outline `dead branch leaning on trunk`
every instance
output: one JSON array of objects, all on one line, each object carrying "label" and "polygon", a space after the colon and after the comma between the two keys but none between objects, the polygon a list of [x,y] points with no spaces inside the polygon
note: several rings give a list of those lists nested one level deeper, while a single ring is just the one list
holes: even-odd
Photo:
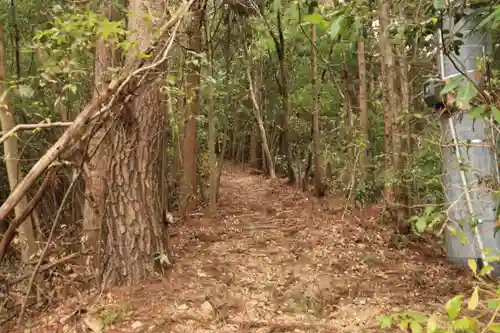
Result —
[{"label": "dead branch leaning on trunk", "polygon": [[40,201],[42,199],[43,195],[52,183],[53,180],[56,173],[59,168],[59,164],[50,169],[42,184],[38,190],[35,196],[31,199],[23,213],[12,221],[0,242],[0,262],[2,261],[7,251],[7,249],[14,237],[17,229],[32,212],[33,210]]},{"label": "dead branch leaning on trunk", "polygon": [[[91,123],[91,120],[102,121],[109,116],[111,107],[121,102],[128,100],[133,92],[137,89],[144,77],[138,78],[139,75],[161,66],[166,60],[172,45],[170,43],[161,53],[161,58],[153,62],[146,59],[138,60],[124,67],[121,74],[109,84],[108,89],[91,100],[61,137],[33,167],[25,177],[12,192],[0,208],[0,221],[3,221],[35,182],[56,159],[73,143],[78,140],[78,135],[81,133],[84,126]],[[162,40],[171,28],[177,29],[181,20],[189,9],[194,0],[190,0],[183,3],[175,14],[159,29],[158,40]],[[157,46],[155,42],[145,53],[151,55]]]},{"label": "dead branch leaning on trunk", "polygon": [[[21,124],[17,125],[6,133],[0,138],[0,145],[12,135],[17,132],[23,130],[34,130],[40,128],[66,127],[70,126],[73,122],[56,122],[52,123],[48,123],[28,124]],[[0,104],[2,104],[3,100],[4,100],[3,95],[0,98]]]}]

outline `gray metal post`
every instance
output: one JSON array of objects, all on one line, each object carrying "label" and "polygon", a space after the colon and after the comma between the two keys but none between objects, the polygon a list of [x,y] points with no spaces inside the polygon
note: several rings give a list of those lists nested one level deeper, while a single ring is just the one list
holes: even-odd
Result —
[{"label": "gray metal post", "polygon": [[[494,195],[495,188],[491,188],[491,180],[496,183],[498,176],[497,158],[496,153],[492,146],[496,145],[487,119],[472,119],[465,113],[461,111],[443,115],[441,121],[445,195],[448,206],[449,226],[457,231],[457,235],[453,235],[450,231],[446,229],[446,238],[448,258],[450,262],[466,265],[469,259],[481,260],[481,264],[488,264],[486,260],[485,249],[489,249],[493,254],[500,253],[500,233],[495,239],[494,229],[499,201]],[[453,24],[453,18],[443,17],[443,28],[449,30],[449,34],[453,35],[458,31],[463,34],[463,44],[460,48],[460,55],[454,55],[455,66],[450,59],[443,54],[441,37],[447,35],[438,30],[437,37],[440,48],[438,59],[438,68],[442,79],[446,81],[453,77],[464,73],[477,84],[482,83],[476,78],[477,58],[481,58],[491,51],[491,36],[483,31],[475,31],[475,26],[469,15],[465,15],[457,24]],[[500,276],[500,263],[488,263],[494,267],[493,276]],[[468,241],[464,245],[459,234],[462,230]],[[466,14],[471,14],[470,10],[466,9]]]}]

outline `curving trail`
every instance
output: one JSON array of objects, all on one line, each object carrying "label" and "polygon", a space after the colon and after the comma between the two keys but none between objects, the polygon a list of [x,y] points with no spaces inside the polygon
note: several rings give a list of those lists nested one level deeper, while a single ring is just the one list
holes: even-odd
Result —
[{"label": "curving trail", "polygon": [[[274,184],[239,167],[228,166],[223,173],[219,217],[212,219],[205,218],[201,213],[193,215],[192,220],[175,227],[174,251],[178,257],[176,265],[166,278],[131,288],[115,289],[90,310],[98,312],[109,325],[105,332],[177,333],[198,332],[250,332],[267,333],[290,332],[358,332],[377,331],[377,315],[410,307],[416,309],[432,309],[445,299],[468,287],[465,275],[447,264],[440,251],[425,240],[396,249],[391,245],[391,229],[380,224],[377,209],[373,207],[350,213],[342,221],[343,201],[330,198],[318,200],[280,182]],[[72,310],[69,302],[55,311],[52,317],[33,327],[33,332],[76,332],[73,324],[57,325],[55,318],[60,318]]]}]

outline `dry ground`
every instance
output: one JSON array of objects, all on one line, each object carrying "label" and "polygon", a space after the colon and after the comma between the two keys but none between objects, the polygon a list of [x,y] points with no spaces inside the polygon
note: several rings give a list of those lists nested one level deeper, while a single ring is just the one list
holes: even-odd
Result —
[{"label": "dry ground", "polygon": [[[391,246],[391,228],[380,224],[377,209],[372,207],[348,214],[342,219],[344,207],[342,201],[330,199],[317,200],[291,187],[281,184],[270,184],[268,180],[236,167],[228,167],[222,178],[220,217],[212,219],[205,218],[201,213],[176,228],[173,241],[178,263],[165,278],[130,288],[117,289],[101,296],[90,310],[100,316],[107,326],[105,332],[175,333],[202,332],[256,332],[260,333],[295,332],[360,332],[375,331],[377,326],[376,317],[384,313],[408,308],[432,310],[447,298],[468,287],[467,278],[457,269],[447,265],[441,251],[429,241],[422,240],[400,249]],[[34,319],[32,328],[24,332],[72,332],[81,331],[82,316],[76,316],[60,325],[61,319],[76,309],[82,299],[70,300],[41,319]]]}]

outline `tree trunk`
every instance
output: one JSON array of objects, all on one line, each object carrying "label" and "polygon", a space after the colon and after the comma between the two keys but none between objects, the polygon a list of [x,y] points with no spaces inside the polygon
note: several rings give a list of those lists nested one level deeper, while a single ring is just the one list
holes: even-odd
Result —
[{"label": "tree trunk", "polygon": [[268,143],[266,132],[263,120],[261,114],[260,106],[258,101],[256,95],[250,68],[251,64],[247,64],[246,72],[247,80],[248,78],[249,89],[253,105],[254,116],[255,116],[261,136],[262,146],[268,165],[269,173],[271,179],[275,179],[276,177],[274,164],[273,160]]},{"label": "tree trunk", "polygon": [[[100,257],[102,229],[104,220],[107,184],[109,161],[109,155],[106,151],[106,144],[103,140],[105,135],[105,128],[100,128],[89,143],[89,152],[94,154],[87,164],[88,172],[84,174],[85,188],[85,197],[83,215],[83,232],[82,247],[84,251],[90,251],[91,255],[87,257],[86,267],[93,270],[93,274],[97,275],[100,269]],[[95,53],[94,68],[94,96],[99,96],[106,88],[111,79],[111,76],[107,69],[110,67],[116,67],[118,60],[113,47],[102,37],[97,40]],[[110,2],[104,1],[102,8],[102,13],[110,20],[119,21],[119,12]]]},{"label": "tree trunk", "polygon": [[398,144],[394,145],[393,121],[395,111],[393,98],[395,98],[394,91],[394,63],[392,51],[392,46],[389,39],[389,33],[388,29],[389,23],[389,3],[385,0],[379,0],[380,20],[380,27],[381,31],[380,42],[381,59],[382,63],[381,69],[383,86],[384,114],[384,148],[386,157],[385,160],[385,177],[386,183],[384,191],[384,196],[389,208],[393,209],[394,201],[394,192],[393,179],[395,175],[394,164],[394,148]]},{"label": "tree trunk", "polygon": [[321,143],[321,139],[319,119],[318,96],[317,62],[316,47],[316,42],[317,36],[316,29],[316,25],[311,25],[311,71],[312,79],[311,79],[313,98],[311,111],[312,117],[312,147],[315,165],[314,187],[316,196],[320,197],[324,196],[324,174],[320,151]]},{"label": "tree trunk", "polygon": [[281,116],[281,124],[280,147],[281,153],[284,154],[287,162],[287,168],[288,184],[295,184],[296,180],[295,173],[293,167],[293,160],[290,148],[289,118],[290,111],[287,75],[288,75],[285,60],[285,48],[284,33],[282,28],[281,19],[282,19],[280,10],[277,14],[278,37],[280,41],[275,41],[275,45],[279,60],[279,74],[281,95],[283,100],[283,110]]},{"label": "tree trunk", "polygon": [[[197,128],[197,119],[200,109],[200,68],[199,61],[190,61],[187,67],[186,90],[185,94],[186,98],[184,126],[183,155],[183,177],[180,213],[184,218],[191,209],[197,193],[197,140],[196,136]],[[203,0],[198,0],[193,3],[191,10],[193,17],[189,27],[186,30],[189,50],[197,55],[195,57],[201,52],[202,46],[202,31],[205,1]]]},{"label": "tree trunk", "polygon": [[[151,79],[136,91],[136,97],[126,106],[126,110],[113,129],[111,143],[112,161],[110,165],[108,198],[106,202],[106,224],[108,229],[107,246],[109,277],[108,283],[132,284],[150,275],[153,267],[169,262],[168,233],[166,229],[164,209],[161,205],[161,141],[163,133],[164,113],[160,91],[161,79]],[[145,50],[149,46],[151,35],[151,26],[144,24],[144,16],[147,10],[141,0],[130,0],[129,5],[130,15],[128,21],[128,29],[134,32],[129,39],[137,43],[138,49],[129,51],[126,61],[134,61],[139,51]],[[161,10],[151,3],[149,8],[153,8],[157,14]]]},{"label": "tree trunk", "polygon": [[369,162],[369,154],[368,156],[370,142],[369,141],[369,120],[367,102],[366,96],[367,82],[366,68],[365,55],[365,49],[364,36],[361,36],[358,41],[358,49],[359,83],[359,104],[360,112],[359,116],[361,136],[363,141],[363,146],[360,148],[363,150],[360,154],[360,167],[363,178],[365,176]]},{"label": "tree trunk", "polygon": [[[399,173],[403,173],[407,158],[403,154],[403,148],[406,152],[405,155],[411,153],[411,148],[410,141],[411,137],[409,120],[410,110],[410,92],[409,75],[406,50],[406,43],[402,42],[398,50],[399,62],[399,77],[401,93],[401,117],[396,117],[398,133],[395,135],[399,134],[398,139],[399,146],[395,147],[395,151],[398,155],[395,159],[395,167]],[[410,232],[409,227],[408,218],[411,214],[411,209],[408,201],[411,194],[411,185],[405,189],[403,185],[398,184],[396,192],[396,200],[398,204],[398,228],[400,232]]]},{"label": "tree trunk", "polygon": [[[5,58],[3,44],[4,46],[3,27],[0,23],[0,120],[3,133],[6,133],[17,125],[14,116],[12,108],[9,104],[8,96],[4,63]],[[22,176],[19,160],[18,140],[15,134],[4,141],[4,157],[7,171],[10,190],[12,191],[21,180]],[[36,239],[34,233],[33,224],[30,216],[28,216],[19,229],[19,233],[23,248],[21,253],[23,262],[26,263],[37,251]],[[25,195],[15,207],[15,216],[17,217],[21,215],[28,204],[28,200]]]},{"label": "tree trunk", "polygon": [[[209,159],[209,177],[210,189],[209,198],[208,215],[213,217],[216,213],[217,205],[217,192],[218,188],[217,183],[218,174],[216,150],[216,128],[215,124],[216,120],[214,94],[214,88],[211,82],[208,82],[209,87],[208,108],[208,124],[209,128],[208,135]],[[211,38],[211,29],[209,20],[205,20],[205,35],[208,51],[208,71],[210,76],[214,77],[213,62],[213,44]]]}]

